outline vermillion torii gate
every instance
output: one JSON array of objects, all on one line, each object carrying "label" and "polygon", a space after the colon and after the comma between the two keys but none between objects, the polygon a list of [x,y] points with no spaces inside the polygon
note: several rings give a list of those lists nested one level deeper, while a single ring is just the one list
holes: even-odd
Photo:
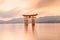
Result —
[{"label": "vermillion torii gate", "polygon": [[35,23],[35,19],[37,14],[31,14],[29,15],[28,13],[27,15],[23,15],[24,17],[24,21],[25,27],[25,31],[28,31],[28,18],[32,18],[32,31],[34,32]]}]

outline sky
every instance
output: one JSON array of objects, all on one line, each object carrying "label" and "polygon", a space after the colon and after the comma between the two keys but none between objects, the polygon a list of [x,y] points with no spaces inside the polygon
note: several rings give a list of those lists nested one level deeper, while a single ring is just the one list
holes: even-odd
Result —
[{"label": "sky", "polygon": [[60,0],[0,0],[0,20],[9,20],[17,18],[23,18],[23,16],[21,15],[26,14],[33,14],[38,13],[37,18],[47,16],[60,16]]}]

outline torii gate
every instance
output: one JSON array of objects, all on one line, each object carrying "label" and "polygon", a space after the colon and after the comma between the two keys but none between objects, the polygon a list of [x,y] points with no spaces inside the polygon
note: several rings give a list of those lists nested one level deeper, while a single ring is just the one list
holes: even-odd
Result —
[{"label": "torii gate", "polygon": [[38,14],[27,14],[23,15],[24,17],[24,18],[25,30],[27,33],[28,29],[28,18],[32,18],[32,31],[34,32],[35,23],[35,19],[37,15]]}]

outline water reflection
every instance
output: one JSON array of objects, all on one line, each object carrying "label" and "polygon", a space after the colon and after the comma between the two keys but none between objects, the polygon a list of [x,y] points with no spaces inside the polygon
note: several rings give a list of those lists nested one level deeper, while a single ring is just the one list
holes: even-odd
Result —
[{"label": "water reflection", "polygon": [[[25,33],[28,33],[29,28],[28,30],[28,28],[29,26],[25,25],[24,27],[25,31]],[[35,25],[31,25],[33,26],[30,26],[32,28],[30,28],[33,34],[35,30]]]},{"label": "water reflection", "polygon": [[[0,40],[60,40],[60,24],[54,24],[50,23],[52,24],[36,24],[36,27],[35,25],[33,30],[32,32],[32,28],[31,24],[29,24],[28,31],[26,34],[25,30],[26,32],[24,24],[0,24]],[[34,32],[33,33],[33,31],[34,31]]]}]

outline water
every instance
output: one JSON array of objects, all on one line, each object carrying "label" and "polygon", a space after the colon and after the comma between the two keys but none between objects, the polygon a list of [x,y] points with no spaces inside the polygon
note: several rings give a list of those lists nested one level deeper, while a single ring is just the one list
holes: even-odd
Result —
[{"label": "water", "polygon": [[24,24],[0,24],[0,40],[60,40],[60,23],[39,23],[41,24],[36,24],[35,29],[33,34],[31,27],[31,24],[29,24],[28,32],[26,33],[24,29]]}]

